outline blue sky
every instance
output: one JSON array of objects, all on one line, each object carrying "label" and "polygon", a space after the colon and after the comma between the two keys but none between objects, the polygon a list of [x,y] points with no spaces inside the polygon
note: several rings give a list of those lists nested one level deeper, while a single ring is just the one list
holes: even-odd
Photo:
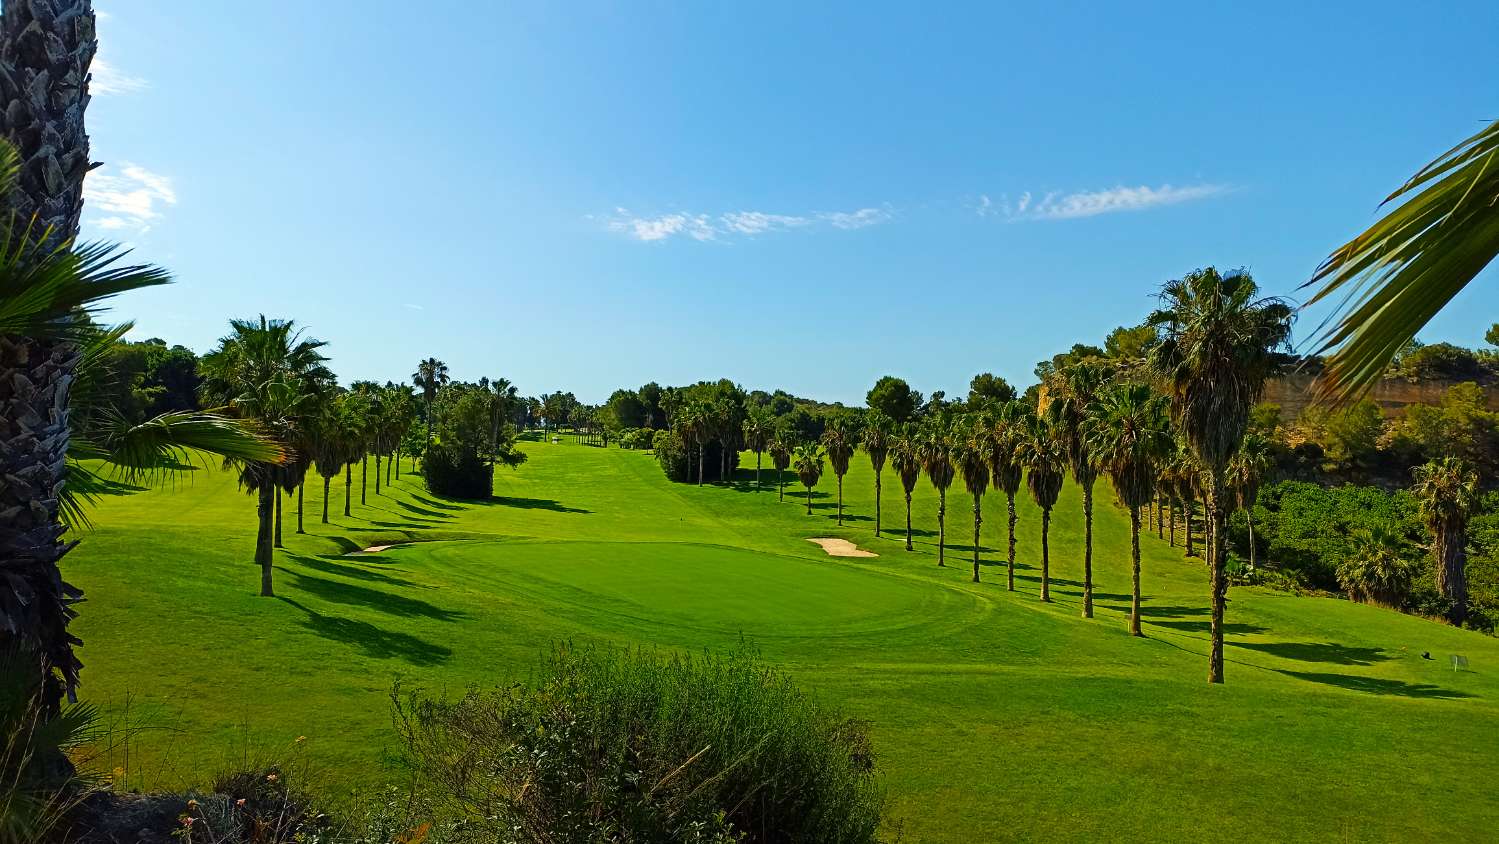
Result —
[{"label": "blue sky", "polygon": [[[1291,295],[1331,249],[1374,220],[1378,201],[1420,165],[1499,115],[1492,44],[1499,3],[1392,3],[1114,4],[497,3],[391,0],[235,3],[224,0],[101,0],[100,49],[88,122],[98,169],[88,182],[85,236],[122,241],[176,273],[178,284],[122,299],[112,316],[137,319],[137,334],[208,349],[234,315],[291,317],[328,342],[342,378],[405,379],[421,357],[439,356],[459,378],[506,375],[528,395],[560,388],[599,402],[615,387],[729,377],[746,385],[857,404],[879,374],[898,373],[919,389],[962,393],[974,372],[993,371],[1024,387],[1036,360],[1143,318],[1159,283],[1199,266],[1248,267],[1268,293]],[[1421,336],[1475,345],[1499,312],[1493,267]]]}]

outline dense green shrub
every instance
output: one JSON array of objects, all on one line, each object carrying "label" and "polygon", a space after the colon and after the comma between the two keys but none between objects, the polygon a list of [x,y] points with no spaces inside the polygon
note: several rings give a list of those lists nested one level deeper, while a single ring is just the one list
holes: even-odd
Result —
[{"label": "dense green shrub", "polygon": [[466,817],[469,841],[668,841],[867,842],[876,840],[885,798],[876,781],[871,747],[861,725],[824,709],[743,647],[723,656],[664,656],[640,651],[563,645],[546,654],[532,683],[488,691],[472,690],[455,702],[424,699],[419,695],[395,694],[395,718],[429,815],[442,827],[446,818]]},{"label": "dense green shrub", "polygon": [[649,428],[626,429],[620,436],[619,443],[622,448],[640,450],[650,450],[653,446],[656,430]]},{"label": "dense green shrub", "polygon": [[429,490],[434,493],[451,498],[480,499],[491,497],[493,488],[493,467],[475,451],[440,443],[432,443],[427,449],[421,464],[424,479]]},{"label": "dense green shrub", "polygon": [[[677,482],[696,482],[698,478],[698,450],[696,444],[685,444],[676,430],[660,431],[655,435],[654,447],[657,460],[668,479]],[[723,451],[718,441],[710,441],[703,450],[703,481],[714,482],[721,480]],[[740,463],[740,455],[736,450],[729,453],[729,471],[731,475]]]}]

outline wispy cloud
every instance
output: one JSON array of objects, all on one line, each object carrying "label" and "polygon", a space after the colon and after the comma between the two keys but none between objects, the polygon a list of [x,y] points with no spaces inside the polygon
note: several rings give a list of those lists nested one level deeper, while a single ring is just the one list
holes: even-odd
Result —
[{"label": "wispy cloud", "polygon": [[1142,186],[1133,187],[1121,186],[1106,190],[1046,193],[1036,200],[1031,192],[1022,193],[1013,203],[1004,198],[996,204],[987,196],[981,196],[975,210],[981,217],[997,213],[1011,220],[1055,220],[1076,219],[1112,213],[1138,211],[1213,197],[1230,192],[1231,186],[1215,184],[1201,184],[1177,187],[1167,184],[1158,187]]},{"label": "wispy cloud", "polygon": [[124,162],[117,174],[106,166],[92,171],[86,176],[83,191],[86,210],[104,215],[92,220],[93,224],[105,230],[128,230],[143,235],[162,216],[162,207],[176,205],[177,196],[169,178],[132,163]]},{"label": "wispy cloud", "polygon": [[122,71],[111,62],[102,56],[96,56],[91,65],[89,90],[92,95],[116,95],[133,93],[149,87],[149,83],[145,78],[128,74]]},{"label": "wispy cloud", "polygon": [[404,308],[416,311],[422,311],[425,309],[422,305],[414,303],[403,303]]},{"label": "wispy cloud", "polygon": [[715,241],[737,236],[752,237],[776,232],[823,227],[851,230],[885,222],[893,218],[893,212],[888,208],[871,207],[848,212],[821,212],[798,215],[780,214],[749,210],[728,212],[716,215],[680,212],[656,216],[638,216],[623,208],[616,208],[614,214],[604,219],[605,228],[643,242],[662,241],[682,234],[699,241]]}]

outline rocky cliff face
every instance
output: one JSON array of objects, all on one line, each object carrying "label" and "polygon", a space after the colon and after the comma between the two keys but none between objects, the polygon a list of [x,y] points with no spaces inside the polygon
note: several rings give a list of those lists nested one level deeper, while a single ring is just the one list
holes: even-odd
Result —
[{"label": "rocky cliff face", "polygon": [[[1403,416],[1406,407],[1413,404],[1440,404],[1443,393],[1458,382],[1442,380],[1413,381],[1400,378],[1384,379],[1375,386],[1369,395],[1382,409],[1386,418],[1398,418]],[[1314,376],[1307,374],[1294,374],[1267,381],[1262,401],[1280,405],[1283,422],[1293,421],[1312,403]],[[1489,411],[1499,411],[1499,388],[1484,387]]]}]

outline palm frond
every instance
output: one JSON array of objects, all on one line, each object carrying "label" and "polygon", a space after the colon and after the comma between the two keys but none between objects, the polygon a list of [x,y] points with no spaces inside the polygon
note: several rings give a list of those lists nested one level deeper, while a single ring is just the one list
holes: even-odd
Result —
[{"label": "palm frond", "polygon": [[1380,378],[1397,352],[1445,305],[1499,255],[1499,121],[1493,122],[1420,170],[1381,204],[1403,201],[1370,228],[1332,253],[1304,286],[1322,284],[1307,305],[1342,295],[1337,308],[1319,329],[1318,354],[1333,351],[1321,383],[1322,396],[1343,402],[1360,396]]},{"label": "palm frond", "polygon": [[95,314],[107,300],[121,293],[145,287],[169,283],[171,278],[167,271],[146,265],[124,265],[119,262],[129,251],[109,243],[64,244],[54,247],[45,246],[29,232],[6,236],[0,243],[0,333],[39,338],[73,339],[81,324],[68,318],[76,313]]}]

